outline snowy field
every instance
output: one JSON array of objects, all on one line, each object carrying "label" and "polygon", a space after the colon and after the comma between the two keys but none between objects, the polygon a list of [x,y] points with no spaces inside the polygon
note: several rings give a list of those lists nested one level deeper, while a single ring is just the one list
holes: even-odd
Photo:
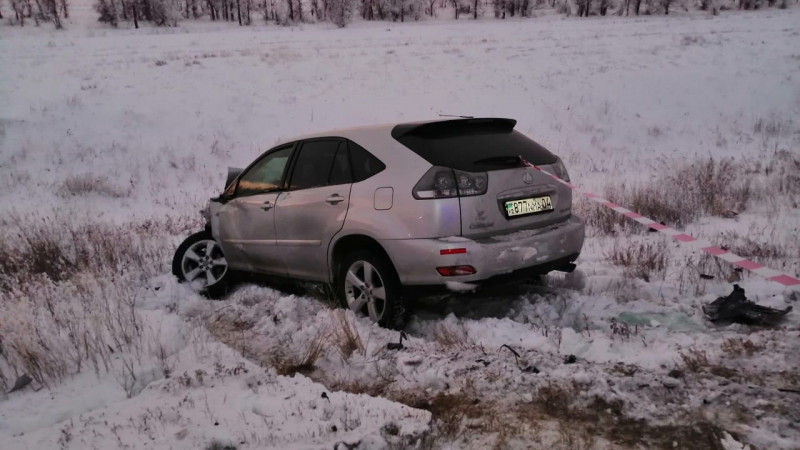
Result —
[{"label": "snowy field", "polygon": [[[800,9],[661,17],[568,19],[554,15],[525,20],[432,20],[415,23],[357,22],[341,30],[327,24],[288,27],[187,23],[175,28],[107,29],[96,23],[87,5],[77,4],[66,30],[0,25],[0,392],[7,392],[23,372],[35,380],[24,389],[0,396],[0,448],[357,448],[587,448],[799,449],[800,440],[800,294],[621,221],[576,196],[575,208],[590,224],[577,272],[474,292],[421,299],[406,328],[403,350],[386,349],[399,335],[332,306],[319,286],[244,285],[223,301],[205,301],[168,274],[172,251],[185,236],[203,226],[198,211],[222,186],[228,165],[242,167],[282,138],[338,127],[436,118],[440,114],[512,117],[520,130],[563,157],[576,184],[794,277],[800,270]],[[749,299],[768,306],[795,308],[775,327],[715,326],[704,319],[701,306],[731,291],[733,281],[744,287]]]}]

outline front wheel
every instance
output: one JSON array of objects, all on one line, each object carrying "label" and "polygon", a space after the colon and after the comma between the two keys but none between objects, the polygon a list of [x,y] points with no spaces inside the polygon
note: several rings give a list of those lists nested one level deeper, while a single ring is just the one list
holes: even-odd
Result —
[{"label": "front wheel", "polygon": [[201,231],[190,236],[180,244],[175,253],[172,264],[172,273],[182,282],[188,282],[191,288],[197,292],[212,298],[218,297],[227,293],[231,275],[227,262],[221,248],[208,231]]},{"label": "front wheel", "polygon": [[394,269],[389,261],[384,257],[368,251],[359,251],[348,254],[339,265],[336,281],[337,294],[343,306],[348,308],[357,313],[366,315],[373,321],[384,327],[397,329],[402,327],[404,320],[404,309],[402,305],[400,282]]}]

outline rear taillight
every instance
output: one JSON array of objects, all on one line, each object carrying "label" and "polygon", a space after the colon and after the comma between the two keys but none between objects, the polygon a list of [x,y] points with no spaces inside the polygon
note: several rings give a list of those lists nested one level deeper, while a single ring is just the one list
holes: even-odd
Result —
[{"label": "rear taillight", "polygon": [[548,166],[543,166],[542,169],[566,182],[570,182],[570,178],[566,168],[561,159],[557,157],[557,161],[555,163]]},{"label": "rear taillight", "polygon": [[471,196],[482,195],[486,193],[488,184],[488,176],[486,172],[467,172],[438,166],[434,166],[426,172],[413,189],[413,196],[417,199],[433,199]]}]

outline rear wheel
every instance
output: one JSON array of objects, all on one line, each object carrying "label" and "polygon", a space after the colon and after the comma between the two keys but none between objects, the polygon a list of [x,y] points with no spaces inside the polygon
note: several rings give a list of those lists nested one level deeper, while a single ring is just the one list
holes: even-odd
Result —
[{"label": "rear wheel", "polygon": [[172,264],[172,271],[179,281],[188,283],[192,289],[211,298],[216,298],[227,293],[231,276],[231,272],[221,248],[208,231],[202,231],[192,235],[182,242],[175,253]]},{"label": "rear wheel", "polygon": [[400,283],[396,273],[390,262],[383,256],[370,251],[358,251],[346,255],[340,263],[336,280],[337,295],[343,306],[368,317],[373,321],[384,327],[397,329],[402,327],[404,323],[404,309],[402,304]]}]

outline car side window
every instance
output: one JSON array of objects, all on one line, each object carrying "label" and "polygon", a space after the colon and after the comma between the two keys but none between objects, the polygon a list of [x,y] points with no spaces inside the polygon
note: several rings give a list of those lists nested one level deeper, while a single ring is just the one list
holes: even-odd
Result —
[{"label": "car side window", "polygon": [[293,166],[291,178],[289,185],[291,190],[295,190],[347,183],[351,182],[350,168],[347,159],[347,149],[342,140],[314,140],[303,143]]},{"label": "car side window", "polygon": [[361,146],[351,141],[348,141],[352,166],[353,182],[359,182],[365,180],[382,171],[387,167],[378,159]]},{"label": "car side window", "polygon": [[244,173],[239,178],[235,193],[236,196],[241,196],[252,195],[272,191],[280,188],[283,174],[292,152],[292,147],[290,146],[271,152],[259,160]]},{"label": "car side window", "polygon": [[348,146],[346,141],[340,141],[330,171],[328,183],[330,185],[348,184],[352,182],[352,176],[349,158]]}]

